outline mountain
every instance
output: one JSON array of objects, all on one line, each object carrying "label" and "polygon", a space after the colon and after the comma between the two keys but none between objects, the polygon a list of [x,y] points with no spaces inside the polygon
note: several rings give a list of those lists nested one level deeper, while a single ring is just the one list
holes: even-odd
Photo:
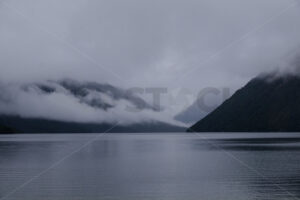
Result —
[{"label": "mountain", "polygon": [[33,88],[41,92],[46,94],[59,93],[67,93],[71,95],[77,99],[82,103],[95,108],[104,110],[108,110],[116,106],[115,101],[125,100],[129,102],[133,105],[138,109],[142,110],[143,109],[148,109],[158,111],[158,109],[150,105],[145,101],[141,98],[135,95],[130,91],[115,87],[111,85],[107,84],[102,84],[95,82],[80,82],[75,80],[69,79],[65,79],[60,81],[50,81],[39,83],[28,84],[22,87],[26,92]]},{"label": "mountain", "polygon": [[245,86],[239,90],[230,98],[206,117],[187,130],[190,132],[300,132],[300,77],[293,75],[283,75],[269,74],[256,77]]},{"label": "mountain", "polygon": [[[68,122],[54,120],[38,118],[24,118],[16,116],[8,116],[2,115],[0,118],[0,133],[101,133],[105,132],[112,133],[132,133],[155,132],[185,132],[186,128],[158,121],[148,122],[142,122],[133,124],[125,125],[114,123],[90,123]],[[13,128],[7,128],[11,126]]]},{"label": "mountain", "polygon": [[12,129],[2,124],[0,124],[0,133],[13,133],[16,132]]},{"label": "mountain", "polygon": [[[86,133],[105,132],[109,129],[109,132],[181,132],[187,129],[166,119],[159,117],[163,110],[148,103],[143,99],[128,90],[123,89],[107,84],[102,84],[95,82],[82,82],[68,79],[57,81],[47,81],[35,83],[0,85],[0,133]],[[115,122],[119,122],[117,126],[114,126]]]},{"label": "mountain", "polygon": [[200,120],[207,116],[208,114],[216,108],[217,108],[217,106],[211,110],[205,110],[201,109],[197,102],[197,101],[192,104],[192,105],[188,107],[184,110],[175,116],[174,119],[181,122],[188,124],[192,124],[195,123]]}]

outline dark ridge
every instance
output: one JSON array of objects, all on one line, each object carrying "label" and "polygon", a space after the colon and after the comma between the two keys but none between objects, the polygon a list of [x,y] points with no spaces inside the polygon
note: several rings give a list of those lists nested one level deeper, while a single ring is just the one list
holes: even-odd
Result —
[{"label": "dark ridge", "polygon": [[13,129],[5,125],[4,126],[5,122],[4,120],[0,115],[0,132],[1,134],[6,133],[14,133],[17,132]]},{"label": "dark ridge", "polygon": [[53,93],[57,90],[56,89],[50,86],[43,84],[37,84],[37,87],[42,91],[49,94],[52,93]]},{"label": "dark ridge", "polygon": [[[12,116],[2,115],[0,119],[2,119],[0,123],[0,127],[12,127],[16,129],[11,129],[13,133],[101,133],[105,132],[116,133],[128,133],[151,132],[184,132],[185,128],[157,121],[155,122],[147,122],[135,124],[127,125],[117,125],[106,123],[86,123],[68,122],[53,120],[37,118],[24,118],[16,116]],[[3,129],[3,133],[6,133],[5,129]]]},{"label": "dark ridge", "polygon": [[188,132],[300,132],[300,79],[298,76],[288,75],[280,77],[269,75],[264,75],[251,80],[246,86],[237,91],[234,95],[206,117],[188,129]]}]

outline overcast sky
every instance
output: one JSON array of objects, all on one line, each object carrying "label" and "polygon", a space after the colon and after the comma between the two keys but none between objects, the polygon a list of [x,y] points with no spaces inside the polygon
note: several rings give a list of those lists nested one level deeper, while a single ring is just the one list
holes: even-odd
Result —
[{"label": "overcast sky", "polygon": [[234,90],[240,87],[259,73],[278,67],[286,55],[296,51],[300,43],[300,6],[293,0],[135,0],[5,0],[0,2],[0,80],[4,82],[17,81],[31,81],[51,79],[71,78],[109,83],[127,88],[139,86],[144,87],[167,87],[171,90],[182,87],[197,91],[205,87],[229,87]]},{"label": "overcast sky", "polygon": [[300,11],[294,0],[228,0],[224,1],[214,0],[42,0],[6,0],[0,4],[0,44],[1,80],[9,80],[55,79],[65,77],[94,80],[122,84],[148,86],[177,86],[176,82],[182,79],[180,86],[190,87],[192,86],[201,87],[217,85],[238,87],[250,78],[276,64],[279,58],[295,48],[300,44]]}]

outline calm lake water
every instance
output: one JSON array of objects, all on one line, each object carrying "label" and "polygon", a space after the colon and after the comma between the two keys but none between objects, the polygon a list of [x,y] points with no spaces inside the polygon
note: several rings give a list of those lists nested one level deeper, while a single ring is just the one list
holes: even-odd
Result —
[{"label": "calm lake water", "polygon": [[0,135],[0,199],[41,200],[146,200],[240,200],[268,199],[272,200],[281,199],[300,199],[300,134],[198,134],[174,134],[107,134],[103,135],[91,134],[61,135]]}]

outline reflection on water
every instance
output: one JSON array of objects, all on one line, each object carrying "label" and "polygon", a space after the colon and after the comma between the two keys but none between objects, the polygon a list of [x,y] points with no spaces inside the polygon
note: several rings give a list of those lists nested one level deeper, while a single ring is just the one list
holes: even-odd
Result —
[{"label": "reflection on water", "polygon": [[[184,134],[106,134],[65,160],[61,163],[24,186],[6,199],[38,200],[43,199],[67,199],[136,200],[172,199],[185,200],[218,200],[291,199],[300,198],[300,167],[298,163],[300,159],[300,136],[292,134],[207,134],[203,137],[198,135],[182,133]],[[22,135],[0,136],[0,199],[65,156],[79,148],[96,135]]]}]

